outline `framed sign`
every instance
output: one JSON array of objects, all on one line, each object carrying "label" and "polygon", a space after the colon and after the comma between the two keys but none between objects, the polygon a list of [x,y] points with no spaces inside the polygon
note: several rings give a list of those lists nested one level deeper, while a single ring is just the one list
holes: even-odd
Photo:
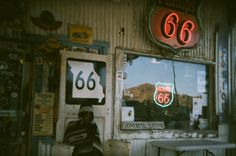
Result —
[{"label": "framed sign", "polygon": [[198,13],[199,1],[194,0],[188,1],[190,0],[170,0],[166,1],[162,0],[158,0],[149,13],[147,26],[149,38],[156,44],[162,47],[169,49],[175,53],[176,53],[182,50],[192,49],[192,48],[196,47],[200,40],[201,36],[201,30]]},{"label": "framed sign", "polygon": [[68,58],[70,59],[67,59],[67,63],[66,86],[66,103],[69,104],[77,104],[86,103],[96,105],[104,105],[105,103],[106,73],[106,67],[105,62],[94,61],[88,60],[72,59]]},{"label": "framed sign", "polygon": [[165,129],[165,125],[163,121],[159,121],[145,122],[137,122],[127,121],[129,122],[125,121],[127,122],[122,122],[121,125],[121,129],[124,130],[141,130],[150,129],[148,130],[153,129],[151,130],[158,129]]},{"label": "framed sign", "polygon": [[93,43],[93,29],[89,27],[77,25],[75,24],[70,24],[69,27],[69,40],[73,42],[77,42],[83,44],[87,44],[92,45]]},{"label": "framed sign", "polygon": [[35,93],[35,105],[33,113],[33,135],[36,136],[52,136],[53,134],[53,115],[54,101],[54,97],[55,97],[54,93],[44,92],[40,92],[42,93]]}]

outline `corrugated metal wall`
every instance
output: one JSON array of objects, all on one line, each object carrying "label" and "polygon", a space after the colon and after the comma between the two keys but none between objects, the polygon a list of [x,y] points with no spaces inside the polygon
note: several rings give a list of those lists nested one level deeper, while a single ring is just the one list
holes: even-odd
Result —
[{"label": "corrugated metal wall", "polygon": [[[126,48],[141,51],[148,51],[156,53],[158,50],[150,41],[146,32],[146,21],[148,10],[153,0],[88,0],[31,0],[29,3],[28,14],[35,17],[39,16],[42,10],[50,10],[54,15],[56,20],[62,21],[63,23],[62,27],[55,33],[66,35],[68,31],[68,24],[70,23],[88,26],[93,28],[94,34],[94,40],[106,41],[110,43],[111,47],[111,51],[113,54],[116,47]],[[215,56],[214,51],[214,34],[217,23],[226,23],[226,12],[222,4],[220,4],[214,1],[204,2],[200,10],[200,17],[201,15],[203,29],[202,40],[197,49],[179,54],[184,57],[214,61]],[[31,23],[30,19],[28,17],[27,31],[31,33],[44,35],[48,33],[41,30]]]},{"label": "corrugated metal wall", "polygon": [[[116,46],[117,47],[135,50],[156,53],[160,50],[154,46],[149,39],[146,30],[146,22],[147,14],[153,0],[29,0],[28,14],[29,16],[38,17],[43,10],[50,10],[54,15],[56,20],[62,21],[63,23],[62,27],[58,29],[55,33],[63,35],[67,35],[68,31],[68,23],[77,24],[92,27],[94,32],[94,40],[106,41],[110,43],[110,52],[114,54]],[[202,25],[202,40],[197,48],[197,49],[179,54],[184,57],[212,61],[215,59],[215,43],[214,34],[216,30],[217,24],[222,24],[226,23],[226,11],[225,6],[217,2],[208,0],[207,2],[204,2],[200,10],[200,14]],[[132,155],[147,155],[148,150],[150,155],[155,154],[155,149],[146,150],[147,146],[146,141],[135,141],[134,139],[133,144]],[[27,18],[27,32],[42,35],[46,35],[51,32],[46,32],[40,29],[31,23],[30,18]],[[45,151],[49,156],[51,153],[51,146],[50,148],[46,145],[40,145],[41,154]],[[200,155],[203,153],[200,152],[194,152],[190,155]],[[223,151],[215,152],[220,156]],[[165,155],[169,155],[169,152],[165,151]],[[183,155],[189,155],[191,153],[186,153]]]}]

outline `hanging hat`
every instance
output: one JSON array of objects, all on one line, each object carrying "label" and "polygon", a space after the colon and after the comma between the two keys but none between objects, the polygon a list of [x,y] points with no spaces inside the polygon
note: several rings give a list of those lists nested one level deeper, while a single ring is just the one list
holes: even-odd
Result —
[{"label": "hanging hat", "polygon": [[51,31],[56,30],[60,27],[61,27],[62,23],[61,21],[55,21],[54,16],[50,11],[46,10],[45,10],[40,13],[40,17],[34,17],[30,16],[30,18],[33,24],[34,24],[40,28],[47,31]]}]

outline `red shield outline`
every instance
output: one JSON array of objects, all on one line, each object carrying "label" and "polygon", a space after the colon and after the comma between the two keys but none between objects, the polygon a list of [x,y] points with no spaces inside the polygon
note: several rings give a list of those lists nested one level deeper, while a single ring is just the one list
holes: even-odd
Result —
[{"label": "red shield outline", "polygon": [[[162,47],[170,50],[175,53],[191,49],[196,48],[200,41],[202,36],[201,23],[199,17],[199,5],[198,5],[196,10],[196,14],[194,14],[170,8],[162,6],[159,6],[157,1],[157,4],[153,6],[150,10],[147,21],[147,31],[150,39],[156,44]],[[163,23],[163,18],[170,13],[175,13],[179,15],[180,21],[175,25],[176,27],[176,34],[174,34],[172,38],[164,37],[162,34],[161,26]],[[186,44],[182,44],[177,41],[179,41],[178,36],[177,38],[178,34],[177,28],[178,30],[181,26],[182,21],[187,21],[189,20],[194,23],[195,27],[191,32],[191,40]]]},{"label": "red shield outline", "polygon": [[157,82],[155,86],[155,90],[153,98],[155,103],[159,106],[164,107],[162,108],[167,107],[172,104],[172,103],[174,99],[174,85],[171,83],[165,83]]}]

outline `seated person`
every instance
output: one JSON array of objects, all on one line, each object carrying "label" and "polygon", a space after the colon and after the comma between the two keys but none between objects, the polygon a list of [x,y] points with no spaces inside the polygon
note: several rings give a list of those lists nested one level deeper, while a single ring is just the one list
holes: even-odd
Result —
[{"label": "seated person", "polygon": [[63,143],[74,146],[75,147],[73,151],[72,156],[102,156],[103,154],[101,143],[99,135],[99,131],[97,126],[93,121],[93,109],[92,105],[88,105],[82,104],[80,107],[78,115],[79,120],[77,121],[73,121],[69,122],[64,135]]}]

